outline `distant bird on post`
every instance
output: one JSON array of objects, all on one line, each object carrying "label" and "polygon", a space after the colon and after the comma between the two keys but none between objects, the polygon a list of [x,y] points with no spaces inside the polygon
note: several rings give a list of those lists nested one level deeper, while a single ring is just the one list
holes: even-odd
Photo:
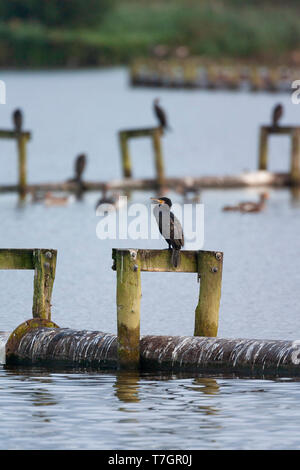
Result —
[{"label": "distant bird on post", "polygon": [[23,121],[22,111],[20,109],[16,109],[13,113],[13,121],[14,127],[16,132],[21,132]]},{"label": "distant bird on post", "polygon": [[156,205],[154,209],[153,213],[157,222],[159,230],[162,235],[165,239],[168,244],[169,250],[172,250],[172,254],[171,261],[174,267],[178,267],[180,263],[180,251],[184,244],[184,236],[182,227],[179,221],[176,217],[171,211],[172,203],[170,199],[166,197],[161,197],[159,198],[151,198]]},{"label": "distant bird on post", "polygon": [[278,127],[278,123],[281,118],[283,114],[283,108],[282,104],[278,104],[274,107],[272,117],[272,126],[273,128],[277,128]]},{"label": "distant bird on post", "polygon": [[85,169],[87,161],[87,158],[85,154],[81,154],[75,159],[74,168],[74,172],[75,174],[73,178],[67,180],[67,182],[72,183],[77,183],[76,196],[76,197],[79,201],[82,197],[84,189],[84,184],[82,178],[83,173]]},{"label": "distant bird on post", "polygon": [[154,112],[160,124],[160,127],[164,130],[171,130],[171,129],[168,124],[167,119],[167,117],[165,112],[159,105],[159,101],[161,101],[157,98],[155,98],[153,106]]},{"label": "distant bird on post", "polygon": [[86,166],[87,159],[85,154],[81,154],[76,158],[74,167],[75,171],[75,180],[79,182],[80,181],[82,180],[82,176]]}]

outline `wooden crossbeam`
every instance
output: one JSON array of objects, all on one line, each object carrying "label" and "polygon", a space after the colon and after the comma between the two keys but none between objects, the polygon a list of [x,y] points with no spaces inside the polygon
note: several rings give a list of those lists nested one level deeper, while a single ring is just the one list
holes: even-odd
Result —
[{"label": "wooden crossbeam", "polygon": [[22,131],[18,132],[14,130],[2,130],[4,129],[0,130],[0,138],[7,139],[18,139],[21,135],[21,137],[25,137],[28,140],[32,139],[31,138],[31,132],[27,131]]}]

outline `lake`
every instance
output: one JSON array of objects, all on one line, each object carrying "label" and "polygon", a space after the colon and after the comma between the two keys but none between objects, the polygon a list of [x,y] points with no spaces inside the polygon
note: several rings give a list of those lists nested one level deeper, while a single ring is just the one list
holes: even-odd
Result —
[{"label": "lake", "polygon": [[[296,432],[300,419],[297,409],[300,393],[299,382],[291,379],[208,376],[148,375],[83,371],[49,371],[38,369],[10,369],[0,366],[1,449],[203,449],[300,448]],[[292,104],[289,94],[129,88],[127,69],[113,68],[99,70],[34,72],[1,71],[0,78],[6,82],[7,104],[0,106],[2,128],[10,128],[12,111],[19,106],[24,111],[25,128],[32,131],[33,137],[28,146],[28,180],[33,183],[63,181],[72,176],[74,158],[84,151],[89,158],[85,176],[89,181],[121,178],[121,166],[117,135],[120,129],[152,126],[156,123],[152,108],[152,100],[158,96],[168,114],[172,131],[165,134],[162,142],[167,176],[233,174],[257,169],[259,125],[270,122],[271,109],[278,102],[284,103],[285,111],[282,124],[299,124],[299,107]],[[300,203],[288,189],[269,189],[270,197],[265,211],[257,214],[223,213],[222,206],[246,200],[258,200],[258,189],[203,190],[200,202],[204,204],[204,245],[198,248],[224,251],[224,267],[218,336],[226,338],[298,339],[300,327],[300,270],[298,259],[300,252]],[[66,207],[48,207],[28,202],[25,207],[18,207],[16,195],[8,194],[0,196],[1,229],[0,246],[4,248],[54,248],[58,250],[57,268],[52,303],[52,319],[61,327],[99,330],[116,333],[115,273],[112,269],[111,251],[113,247],[166,248],[165,240],[99,240],[96,235],[98,220],[94,205],[101,195],[95,192]],[[141,334],[192,335],[199,287],[194,274],[142,273]],[[19,324],[31,317],[33,273],[29,271],[0,271],[0,331],[11,331]],[[151,145],[146,138],[130,143],[136,177],[152,177],[154,173]],[[0,184],[15,183],[17,176],[15,142],[1,141]],[[289,168],[289,141],[287,137],[273,136],[270,142],[270,170],[285,171]],[[134,192],[130,203],[150,204],[151,192]],[[182,203],[181,195],[169,193],[174,202]]]}]

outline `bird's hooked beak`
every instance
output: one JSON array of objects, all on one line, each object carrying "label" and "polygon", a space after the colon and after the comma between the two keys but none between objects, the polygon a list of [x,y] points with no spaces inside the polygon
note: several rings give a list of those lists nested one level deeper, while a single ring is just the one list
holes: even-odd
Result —
[{"label": "bird's hooked beak", "polygon": [[153,197],[149,198],[155,203],[160,204],[165,204],[165,201],[161,199],[157,198],[151,198]]}]

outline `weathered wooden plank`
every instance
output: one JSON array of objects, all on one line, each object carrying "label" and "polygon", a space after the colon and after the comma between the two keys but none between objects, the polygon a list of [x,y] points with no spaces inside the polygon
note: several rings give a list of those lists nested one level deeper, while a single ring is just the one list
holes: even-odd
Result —
[{"label": "weathered wooden plank", "polygon": [[204,260],[205,256],[209,256],[215,259],[219,252],[200,250],[202,251],[186,250],[181,250],[180,255],[180,266],[175,268],[171,263],[171,251],[167,249],[165,250],[150,250],[140,249],[136,250],[130,249],[113,249],[113,259],[116,259],[117,254],[125,256],[130,252],[133,251],[137,252],[137,257],[141,271],[156,272],[175,272],[198,273],[198,256]]},{"label": "weathered wooden plank", "polygon": [[281,125],[276,127],[272,126],[262,126],[261,129],[263,129],[266,133],[271,134],[286,134],[288,135],[294,133],[292,132],[298,129],[299,131],[300,127],[300,126],[281,126]]},{"label": "weathered wooden plank", "polygon": [[[236,188],[269,186],[280,187],[291,186],[291,180],[290,173],[275,173],[267,171],[255,171],[243,173],[236,175],[192,177],[176,177],[164,179],[164,188],[176,190],[178,188],[190,190]],[[157,190],[160,186],[157,179],[145,179],[123,178],[125,179],[113,180],[107,182],[87,181],[83,182],[83,191],[102,191],[103,189],[112,190],[134,191]],[[77,183],[65,182],[53,183],[49,182],[47,183],[27,184],[27,193],[31,193],[38,191],[76,192],[78,188]],[[19,191],[19,185],[2,185],[0,188],[0,193],[13,192]]]},{"label": "weathered wooden plank", "polygon": [[34,269],[33,254],[33,249],[0,249],[0,269],[6,270],[10,269],[14,269],[18,270],[23,269]]},{"label": "weathered wooden plank", "polygon": [[119,134],[127,138],[131,138],[151,136],[160,128],[154,127],[153,128],[149,128],[133,129],[123,130],[119,131]]},{"label": "weathered wooden plank", "polygon": [[31,132],[27,131],[24,131],[18,132],[14,130],[0,130],[0,138],[6,138],[17,139],[21,134],[21,136],[26,138],[27,139],[31,139]]}]

